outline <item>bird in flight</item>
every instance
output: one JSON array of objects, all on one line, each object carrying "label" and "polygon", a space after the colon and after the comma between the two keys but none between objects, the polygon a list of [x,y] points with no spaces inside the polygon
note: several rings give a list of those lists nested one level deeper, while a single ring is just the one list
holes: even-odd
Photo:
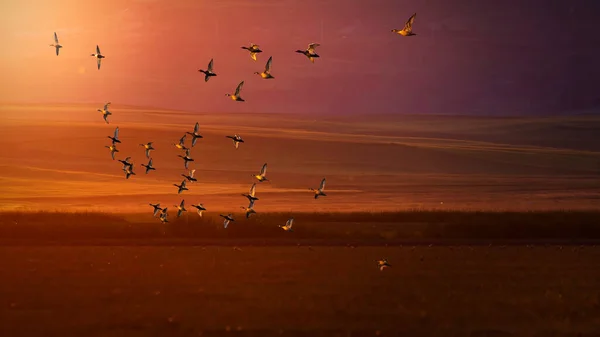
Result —
[{"label": "bird in flight", "polygon": [[244,102],[245,100],[240,96],[240,92],[243,87],[244,83],[244,81],[241,81],[236,88],[235,93],[233,94],[228,93],[224,95],[228,96],[234,101]]},{"label": "bird in flight", "polygon": [[292,227],[294,220],[293,216],[286,221],[285,225],[279,225],[279,227],[286,231],[293,232]]},{"label": "bird in flight", "polygon": [[241,48],[249,51],[250,52],[250,56],[255,62],[257,59],[257,54],[262,52],[262,50],[260,50],[259,46],[251,42],[249,47],[243,46]]},{"label": "bird in flight", "polygon": [[113,146],[116,143],[121,143],[121,142],[118,137],[119,135],[119,127],[116,127],[115,131],[114,132],[114,136],[106,136],[110,139],[111,139]]},{"label": "bird in flight", "polygon": [[190,182],[196,182],[197,180],[194,176],[194,174],[196,170],[194,169],[189,171],[189,175],[181,174],[181,176],[182,176]]},{"label": "bird in flight", "polygon": [[187,181],[183,180],[180,185],[174,184],[173,185],[177,187],[178,187],[178,193],[179,195],[182,191],[189,190],[186,186],[186,182]]},{"label": "bird in flight", "polygon": [[230,213],[227,215],[220,214],[220,216],[224,218],[224,228],[227,228],[230,222],[231,222],[235,221],[231,213]]},{"label": "bird in flight", "polygon": [[148,159],[149,157],[151,149],[152,150],[154,150],[153,146],[153,142],[149,142],[146,144],[139,144],[139,145],[144,147],[145,149],[145,154]]},{"label": "bird in flight", "polygon": [[108,108],[111,103],[112,102],[107,102],[103,107],[103,109],[97,109],[97,111],[102,113],[103,115],[103,119],[105,120],[106,124],[109,124],[108,117],[109,115],[113,115],[112,114],[108,109]]},{"label": "bird in flight", "polygon": [[188,211],[185,208],[185,200],[182,200],[179,205],[173,205],[178,208],[177,217],[180,217],[182,213]]},{"label": "bird in flight", "polygon": [[257,74],[261,76],[261,78],[266,79],[274,79],[274,76],[271,75],[270,72],[272,64],[272,56],[271,56],[266,63],[264,71],[260,73],[259,72],[255,72],[255,74]]},{"label": "bird in flight", "polygon": [[146,168],[145,172],[147,175],[149,171],[152,170],[156,170],[153,166],[153,162],[152,158],[150,158],[148,164],[142,164],[140,165]]},{"label": "bird in flight", "polygon": [[101,54],[99,46],[97,45],[96,49],[96,53],[90,55],[97,59],[97,69],[99,70],[101,66],[101,59],[105,58],[105,56]]},{"label": "bird in flight", "polygon": [[403,36],[412,36],[416,35],[416,34],[412,32],[412,27],[414,20],[416,16],[415,12],[407,21],[405,24],[404,28],[402,30],[394,29],[390,30],[393,32],[399,34]]},{"label": "bird in flight", "polygon": [[233,140],[234,145],[237,150],[239,146],[239,143],[244,143],[244,141],[241,136],[240,136],[236,134],[233,136],[226,136],[226,138],[229,138]]},{"label": "bird in flight", "polygon": [[196,205],[192,204],[191,206],[197,209],[197,212],[200,217],[202,217],[203,210],[204,212],[206,209],[203,205],[203,204],[199,203],[201,204]]},{"label": "bird in flight", "polygon": [[245,210],[246,214],[246,218],[249,218],[251,215],[256,213],[256,212],[253,207],[254,207],[254,200],[250,200],[249,206],[247,207],[242,207],[244,206],[240,207]]},{"label": "bird in flight", "polygon": [[320,57],[317,53],[316,55],[315,48],[321,45],[317,43],[310,43],[307,48],[306,50],[296,50],[297,53],[300,53],[304,55],[313,63],[315,58],[319,58]]},{"label": "bird in flight", "polygon": [[213,72],[213,60],[212,58],[208,64],[207,69],[208,70],[204,70],[200,69],[198,71],[204,74],[205,74],[205,82],[206,82],[211,78],[209,77],[217,76],[217,74]]},{"label": "bird in flight", "polygon": [[258,199],[260,198],[255,197],[256,183],[254,183],[251,187],[248,194],[242,194],[242,196],[245,196],[250,201],[260,200]]},{"label": "bird in flight", "polygon": [[392,266],[388,263],[387,259],[381,259],[383,260],[378,260],[377,263],[380,270],[381,271],[382,271],[386,268],[391,267]]},{"label": "bird in flight", "polygon": [[58,38],[56,32],[54,32],[54,39],[55,43],[49,45],[55,47],[57,57],[58,55],[59,57],[59,51],[63,46],[59,44]]},{"label": "bird in flight", "polygon": [[309,189],[315,193],[314,198],[316,199],[320,196],[326,196],[326,194],[322,191],[324,191],[326,179],[324,178],[323,178],[318,189],[316,190],[312,188]]},{"label": "bird in flight", "polygon": [[111,153],[111,156],[114,161],[115,159],[115,153],[120,151],[116,148],[115,144],[110,146],[106,146],[104,147],[108,148]]},{"label": "bird in flight", "polygon": [[149,205],[153,207],[153,217],[157,217],[155,216],[163,209],[160,207],[160,203],[154,204],[150,203]]},{"label": "bird in flight", "polygon": [[197,141],[197,139],[202,138],[203,138],[203,136],[199,134],[199,124],[197,121],[194,127],[193,132],[186,132],[186,134],[188,134],[192,136],[192,147],[194,147]]},{"label": "bird in flight", "polygon": [[256,179],[260,182],[268,181],[267,177],[266,179],[267,167],[267,163],[265,163],[262,167],[259,174],[253,175]]}]

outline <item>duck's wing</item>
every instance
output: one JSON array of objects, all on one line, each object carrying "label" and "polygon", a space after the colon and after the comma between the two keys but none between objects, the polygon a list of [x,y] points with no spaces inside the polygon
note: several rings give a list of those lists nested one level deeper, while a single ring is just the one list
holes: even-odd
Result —
[{"label": "duck's wing", "polygon": [[185,179],[184,179],[181,184],[181,188],[184,189],[182,188],[186,188],[186,183]]},{"label": "duck's wing", "polygon": [[293,224],[294,218],[291,218],[287,220],[286,225],[287,227],[291,228]]},{"label": "duck's wing", "polygon": [[59,44],[58,37],[57,38],[57,34],[58,33],[54,32],[54,38],[55,44]]},{"label": "duck's wing", "polygon": [[241,81],[238,85],[235,91],[235,96],[239,96],[240,92],[244,85],[244,81]]},{"label": "duck's wing", "polygon": [[269,73],[272,65],[272,55],[268,60],[265,67],[265,73]]},{"label": "duck's wing", "polygon": [[320,184],[319,190],[323,190],[325,186],[326,180],[327,179],[323,178]]},{"label": "duck's wing", "polygon": [[194,172],[195,174],[196,169],[194,169],[190,171],[190,177],[193,178],[194,176]]},{"label": "duck's wing", "polygon": [[125,165],[129,164],[129,160],[131,159],[130,155],[128,158],[127,156],[124,160],[125,163],[123,164],[127,164]]},{"label": "duck's wing", "polygon": [[416,13],[414,13],[407,21],[404,26],[403,30],[407,32],[411,32],[412,30],[412,26],[416,16]]},{"label": "duck's wing", "polygon": [[186,157],[190,157],[190,149],[186,149],[185,151],[186,155]]},{"label": "duck's wing", "polygon": [[250,56],[254,61],[257,61],[257,53],[251,51]]},{"label": "duck's wing", "polygon": [[104,106],[104,110],[107,110],[109,106],[111,103],[112,102],[107,102]]},{"label": "duck's wing", "polygon": [[224,228],[227,228],[229,223],[230,223],[230,220],[226,219],[224,221]]},{"label": "duck's wing", "polygon": [[310,43],[308,46],[307,50],[310,54],[314,54],[315,52],[315,48],[321,45],[317,43]]},{"label": "duck's wing", "polygon": [[256,183],[255,183],[251,186],[249,194],[252,198],[253,197],[255,196]]},{"label": "duck's wing", "polygon": [[236,149],[240,148],[239,147],[239,142],[235,140],[234,139],[234,144]]},{"label": "duck's wing", "polygon": [[259,45],[252,43],[250,43],[250,49],[254,50],[259,49]]},{"label": "duck's wing", "polygon": [[116,128],[114,132],[114,138],[117,139],[118,139],[119,131],[119,127],[116,127]]},{"label": "duck's wing", "polygon": [[183,198],[182,201],[180,203],[180,207],[183,208],[184,208],[185,202],[185,201]]},{"label": "duck's wing", "polygon": [[97,58],[97,66],[98,70],[100,69],[101,65],[101,58]]},{"label": "duck's wing", "polygon": [[151,167],[153,162],[152,158],[150,158],[150,159],[147,166],[150,167]]},{"label": "duck's wing", "polygon": [[57,57],[59,54],[60,48],[59,47],[55,47]]},{"label": "duck's wing", "polygon": [[262,167],[260,173],[261,176],[265,176],[267,171],[267,163],[265,163]]},{"label": "duck's wing", "polygon": [[196,133],[199,131],[199,124],[197,121],[196,124],[195,124],[193,132]]},{"label": "duck's wing", "polygon": [[249,210],[253,208],[254,204],[254,199],[251,199],[247,208]]},{"label": "duck's wing", "polygon": [[96,49],[97,54],[101,54],[100,50],[98,45],[97,44]]},{"label": "duck's wing", "polygon": [[207,67],[207,72],[210,72],[208,73],[212,72],[213,68],[213,59],[211,59]]},{"label": "duck's wing", "polygon": [[186,138],[186,134],[185,134],[180,138],[179,143],[180,145],[184,145],[185,140]]},{"label": "duck's wing", "polygon": [[[145,152],[146,157],[149,157],[150,150],[151,149],[147,148],[146,147]],[[150,162],[151,164],[151,159]]]}]

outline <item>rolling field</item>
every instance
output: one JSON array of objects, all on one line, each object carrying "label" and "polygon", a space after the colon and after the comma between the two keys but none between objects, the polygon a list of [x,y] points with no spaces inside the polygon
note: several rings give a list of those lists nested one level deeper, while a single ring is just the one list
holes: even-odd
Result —
[{"label": "rolling field", "polygon": [[[284,336],[377,336],[432,336],[598,336],[600,332],[600,249],[596,247],[521,246],[517,247],[356,247],[241,247],[91,247],[0,247],[0,336]],[[376,267],[375,260],[386,257],[393,266],[381,272]]]},{"label": "rolling field", "polygon": [[[206,114],[112,105],[111,124],[106,125],[97,109],[99,105],[0,105],[0,147],[9,150],[0,152],[0,209],[25,211],[48,210],[80,210],[110,212],[145,212],[148,202],[175,205],[184,197],[188,203],[202,202],[210,211],[235,212],[247,202],[240,194],[246,193],[263,163],[269,163],[268,176],[271,182],[259,184],[256,193],[261,198],[256,207],[257,212],[326,212],[391,211],[411,209],[480,210],[598,209],[600,205],[600,143],[595,136],[600,128],[600,118],[593,116],[530,118],[497,118],[453,116],[361,116],[323,117],[314,115],[258,114]],[[187,172],[173,144],[187,131],[191,131],[195,122],[200,122],[200,133],[204,136],[192,150],[193,161],[189,169],[196,169],[197,183],[190,184],[190,190],[178,195],[173,184],[182,182],[181,174]],[[116,126],[120,128],[119,158],[132,157],[137,174],[126,181],[119,162],[112,160],[106,146]],[[156,171],[145,176],[139,165],[147,161],[139,144],[154,141],[155,150],[152,154]],[[323,177],[327,178],[327,197],[315,201],[308,188],[317,186]],[[237,151],[226,135],[241,134],[246,141]]]}]

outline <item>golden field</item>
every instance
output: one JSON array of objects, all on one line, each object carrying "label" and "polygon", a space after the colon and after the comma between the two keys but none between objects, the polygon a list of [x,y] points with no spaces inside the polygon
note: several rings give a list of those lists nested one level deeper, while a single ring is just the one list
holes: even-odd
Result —
[{"label": "golden field", "polygon": [[[235,212],[247,202],[240,194],[246,193],[263,163],[268,163],[268,182],[258,184],[256,210],[260,212],[330,212],[391,211],[411,209],[460,210],[512,210],[597,209],[600,202],[600,140],[595,136],[600,128],[600,118],[592,116],[525,118],[519,117],[409,116],[333,116],[269,114],[209,114],[112,105],[108,126],[97,111],[103,104],[92,105],[82,104],[60,105],[0,105],[0,146],[5,150],[0,153],[0,206],[2,210],[32,211],[36,210],[126,212],[146,212],[149,202],[172,206],[184,198],[188,204],[201,202],[212,212]],[[190,190],[178,195],[173,184],[182,181],[183,161],[176,156],[183,153],[172,145],[187,131],[191,131],[196,121],[200,123],[200,133],[204,136],[191,151],[198,182],[189,185]],[[111,160],[107,145],[116,125],[120,127],[119,159],[132,156],[137,174],[126,181],[119,162]],[[152,140],[156,149],[152,154],[157,170],[145,175],[140,164],[147,162],[141,144]],[[326,197],[314,200],[308,187],[317,187],[322,177],[327,177]],[[226,135],[239,134],[247,141],[236,150]]]}]

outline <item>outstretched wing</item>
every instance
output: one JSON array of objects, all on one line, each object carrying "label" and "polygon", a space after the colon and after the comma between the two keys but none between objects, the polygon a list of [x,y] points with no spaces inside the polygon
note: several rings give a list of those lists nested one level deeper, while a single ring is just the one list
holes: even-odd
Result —
[{"label": "outstretched wing", "polygon": [[195,174],[196,169],[194,169],[190,171],[190,177],[194,178],[192,177],[194,177],[194,172]]},{"label": "outstretched wing", "polygon": [[255,196],[256,183],[255,183],[251,186],[249,194],[252,198],[253,197]]},{"label": "outstretched wing", "polygon": [[184,145],[184,143],[186,138],[186,134],[185,134],[180,138],[179,143],[179,144]]},{"label": "outstretched wing", "polygon": [[406,32],[410,32],[412,31],[412,27],[414,20],[416,16],[416,13],[414,13],[407,21],[405,24],[404,29]]},{"label": "outstretched wing", "polygon": [[315,48],[321,45],[317,43],[310,43],[308,46],[307,50],[310,54],[314,54],[315,52]]},{"label": "outstretched wing", "polygon": [[271,68],[272,62],[272,55],[268,60],[265,67],[265,73],[269,73]]},{"label": "outstretched wing", "polygon": [[111,103],[112,102],[107,102],[104,106],[104,110],[107,110],[109,106]]},{"label": "outstretched wing", "polygon": [[252,198],[249,203],[249,207],[248,205],[247,209],[252,209],[254,205],[254,201]]},{"label": "outstretched wing", "polygon": [[238,85],[235,92],[235,96],[238,96],[239,95],[242,88],[243,88],[244,82],[245,81],[241,81]]},{"label": "outstretched wing", "polygon": [[54,38],[55,44],[59,44],[58,38],[56,32],[54,32]]},{"label": "outstretched wing", "polygon": [[97,44],[96,50],[97,54],[101,54],[100,50],[98,45]]},{"label": "outstretched wing", "polygon": [[97,66],[98,70],[100,69],[101,65],[101,58],[97,58]]},{"label": "outstretched wing", "polygon": [[183,208],[184,208],[185,202],[185,201],[183,198],[180,204],[180,207]]},{"label": "outstretched wing", "polygon": [[153,161],[151,157],[148,163],[149,168],[151,166],[152,166]]},{"label": "outstretched wing", "polygon": [[199,131],[199,123],[197,122],[194,127],[194,128],[193,132],[196,133]]},{"label": "outstretched wing", "polygon": [[186,157],[190,157],[190,149],[186,149],[185,151],[186,155]]},{"label": "outstretched wing", "polygon": [[250,56],[255,62],[257,59],[257,53],[253,52],[251,52]]},{"label": "outstretched wing", "polygon": [[211,59],[207,67],[207,72],[212,72],[213,66],[213,59]]},{"label": "outstretched wing", "polygon": [[116,127],[115,131],[114,132],[114,138],[117,139],[119,134],[119,127]]},{"label": "outstretched wing", "polygon": [[326,180],[327,179],[323,178],[320,184],[319,190],[320,189],[321,190],[323,190],[325,186]]},{"label": "outstretched wing", "polygon": [[267,171],[267,163],[265,163],[262,167],[260,173],[261,176],[265,176]]},{"label": "outstretched wing", "polygon": [[293,218],[288,219],[286,223],[286,226],[290,228],[291,228],[293,224],[294,218],[292,217]]}]

